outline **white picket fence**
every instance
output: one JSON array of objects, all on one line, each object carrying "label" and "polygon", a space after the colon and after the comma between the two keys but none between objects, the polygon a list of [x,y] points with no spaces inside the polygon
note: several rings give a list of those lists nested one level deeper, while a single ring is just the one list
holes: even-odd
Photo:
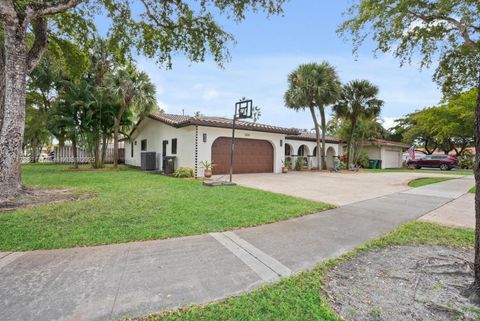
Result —
[{"label": "white picket fence", "polygon": [[[51,163],[70,164],[74,163],[73,151],[73,147],[69,146],[65,146],[63,147],[54,147],[54,151],[53,155],[49,154],[47,158],[41,157],[38,160],[39,163]],[[81,147],[77,147],[77,162],[81,164],[85,164],[93,162],[94,160],[93,156],[89,155],[85,149]],[[113,163],[114,157],[114,151],[112,147],[106,149],[105,163]],[[119,149],[119,153],[120,163],[124,158],[124,148]],[[21,159],[23,163],[27,163],[31,162],[31,158],[29,156],[25,156]]]}]

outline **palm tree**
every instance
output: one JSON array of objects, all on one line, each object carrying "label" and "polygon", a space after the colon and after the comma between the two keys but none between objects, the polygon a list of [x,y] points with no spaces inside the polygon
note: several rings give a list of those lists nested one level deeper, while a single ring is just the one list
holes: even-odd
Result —
[{"label": "palm tree", "polygon": [[[316,63],[302,64],[295,70],[289,74],[288,79],[289,87],[284,96],[286,106],[296,110],[302,110],[309,108],[315,127],[317,146],[317,164],[322,166],[322,169],[326,169],[325,154],[326,156],[325,140],[326,130],[325,107],[336,102],[339,97],[341,90],[341,85],[338,79],[335,68],[326,62],[320,64]],[[315,108],[319,108],[321,120],[322,142],[322,148],[320,148],[320,138],[319,127],[315,111]],[[322,162],[320,162],[320,149],[322,154]]]},{"label": "palm tree", "polygon": [[338,102],[334,105],[333,110],[336,116],[350,122],[350,130],[347,141],[347,168],[349,168],[352,160],[352,152],[351,150],[353,138],[358,121],[361,118],[365,118],[369,119],[378,117],[384,102],[376,97],[378,96],[379,88],[367,80],[353,80],[343,86],[341,96]]},{"label": "palm tree", "polygon": [[115,117],[114,126],[114,167],[118,167],[118,145],[121,122],[122,118],[126,111],[132,112],[139,116],[149,113],[156,105],[156,97],[155,99],[156,90],[148,75],[135,69],[134,65],[129,65],[125,67],[120,68],[110,75],[108,84],[108,88],[119,101],[120,107]]}]

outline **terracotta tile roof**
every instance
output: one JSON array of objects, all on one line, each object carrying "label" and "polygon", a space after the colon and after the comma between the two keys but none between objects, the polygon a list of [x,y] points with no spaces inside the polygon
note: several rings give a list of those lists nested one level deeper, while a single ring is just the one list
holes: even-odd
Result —
[{"label": "terracotta tile roof", "polygon": [[409,148],[410,146],[401,142],[385,140],[383,139],[376,139],[376,140],[360,142],[360,145],[375,145],[392,146],[396,147]]},{"label": "terracotta tile roof", "polygon": [[[300,134],[296,135],[292,135],[286,136],[286,139],[297,140],[312,141],[316,141],[316,134],[314,133],[304,132],[300,132]],[[341,143],[342,141],[340,138],[327,135],[325,141],[329,143]]]},{"label": "terracotta tile roof", "polygon": [[[209,117],[207,116],[195,117],[184,115],[180,115],[161,113],[153,113],[148,115],[149,118],[160,121],[177,128],[193,125],[212,127],[228,128],[232,128],[232,119],[217,117]],[[289,135],[297,135],[299,131],[293,128],[286,128],[250,122],[237,119],[235,128],[240,129],[265,132],[278,133]]]}]

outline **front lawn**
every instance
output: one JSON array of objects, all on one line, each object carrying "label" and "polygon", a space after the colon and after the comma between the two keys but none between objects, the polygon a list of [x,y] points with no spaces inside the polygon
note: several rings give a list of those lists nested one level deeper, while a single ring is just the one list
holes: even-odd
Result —
[{"label": "front lawn", "polygon": [[423,186],[436,183],[453,179],[454,178],[444,177],[433,177],[429,178],[418,178],[411,181],[407,184],[411,187],[415,187],[414,188]]},{"label": "front lawn", "polygon": [[45,164],[23,165],[23,180],[26,185],[50,188],[65,187],[96,194],[95,198],[86,200],[22,209],[16,211],[0,213],[0,251],[47,249],[158,239],[220,231],[273,222],[324,210],[334,206],[330,205],[238,186],[230,187],[204,187],[200,180],[172,178],[143,172],[137,169],[123,167],[119,170],[83,171],[68,171],[68,166]]},{"label": "front lawn", "polygon": [[329,260],[309,271],[284,279],[277,283],[264,286],[250,293],[229,298],[219,302],[155,314],[135,320],[150,321],[183,321],[206,320],[224,321],[235,320],[253,320],[257,321],[270,320],[294,321],[315,320],[323,320],[328,321],[339,320],[331,309],[322,289],[322,278],[328,270],[342,261],[366,250],[391,245],[420,244],[432,244],[450,246],[473,246],[474,240],[474,230],[446,227],[434,224],[415,221],[404,225],[387,235],[375,241],[368,243],[360,248],[338,259]]}]

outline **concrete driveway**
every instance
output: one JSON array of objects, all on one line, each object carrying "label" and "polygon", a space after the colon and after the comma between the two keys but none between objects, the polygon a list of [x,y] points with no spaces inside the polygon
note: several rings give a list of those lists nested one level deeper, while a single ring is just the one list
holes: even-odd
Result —
[{"label": "concrete driveway", "polygon": [[417,171],[393,172],[378,173],[362,172],[355,173],[349,172],[334,173],[328,172],[301,172],[293,171],[286,174],[275,174],[271,173],[255,174],[235,174],[233,179],[237,184],[245,186],[278,193],[324,202],[341,206],[398,192],[400,192],[410,189],[407,183],[414,179],[424,177],[461,177],[458,175],[452,175],[428,173],[424,173]]}]

